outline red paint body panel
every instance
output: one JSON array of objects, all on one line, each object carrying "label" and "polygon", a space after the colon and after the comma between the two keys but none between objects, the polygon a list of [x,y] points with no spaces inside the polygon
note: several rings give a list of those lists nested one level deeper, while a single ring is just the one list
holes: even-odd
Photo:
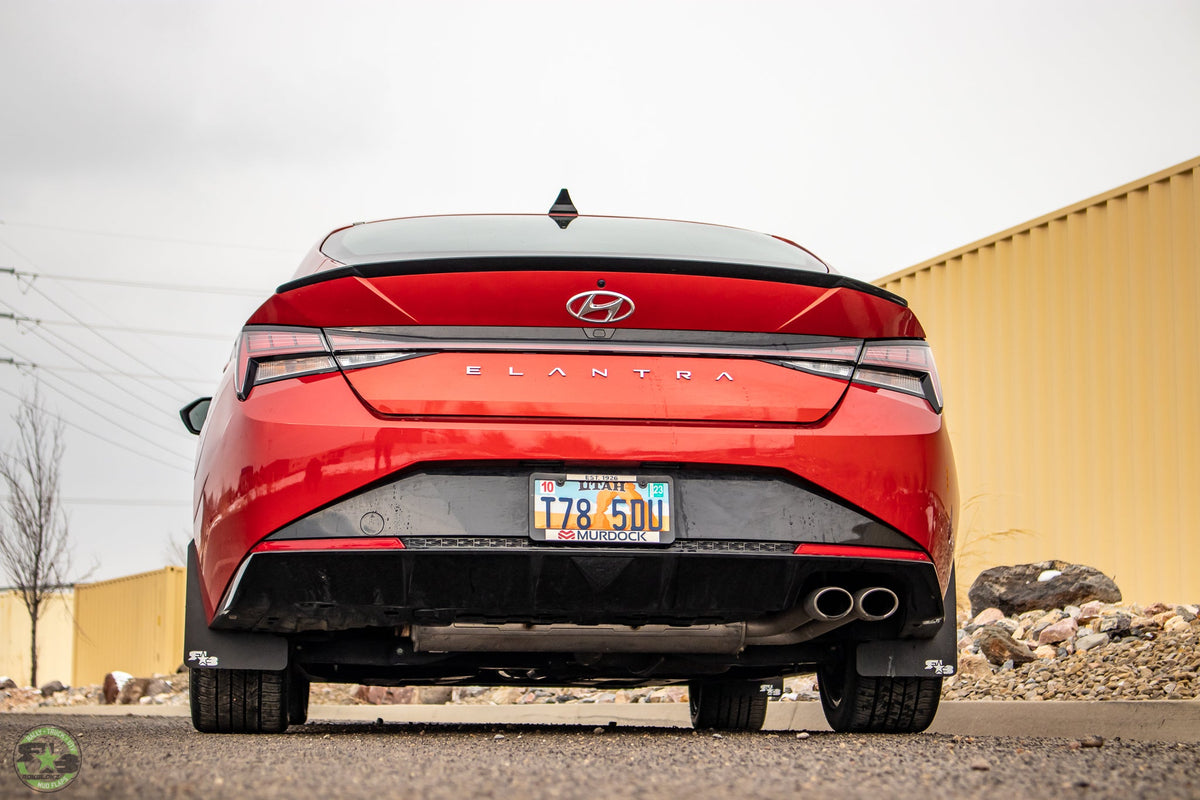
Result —
[{"label": "red paint body panel", "polygon": [[866,338],[923,338],[924,332],[911,311],[885,299],[845,288],[827,288],[744,279],[688,275],[625,273],[614,271],[549,272],[535,271],[429,274],[371,278],[343,277],[273,295],[254,314],[247,324],[276,324],[327,327],[405,325],[440,325],[581,327],[582,323],[567,312],[564,301],[577,293],[594,289],[602,279],[607,290],[631,296],[638,308],[631,317],[604,327],[728,331],[752,331]]},{"label": "red paint body panel", "polygon": [[510,418],[451,420],[443,418],[388,419],[371,412],[353,393],[340,372],[259,385],[244,403],[234,398],[228,369],[204,427],[197,469],[197,539],[206,608],[209,618],[242,560],[265,536],[315,509],[415,464],[442,461],[523,459],[612,464],[661,461],[780,468],[810,481],[901,531],[930,554],[944,589],[952,560],[952,518],[958,502],[950,444],[941,418],[922,399],[852,384],[835,412],[817,425],[685,424],[635,424],[571,420],[551,421]]},{"label": "red paint body panel", "polygon": [[504,353],[452,353],[437,354],[386,365],[348,371],[345,375],[358,394],[374,409],[387,415],[433,415],[620,419],[625,420],[718,420],[747,422],[808,423],[824,418],[842,396],[849,381],[820,376],[756,360],[646,356]]}]

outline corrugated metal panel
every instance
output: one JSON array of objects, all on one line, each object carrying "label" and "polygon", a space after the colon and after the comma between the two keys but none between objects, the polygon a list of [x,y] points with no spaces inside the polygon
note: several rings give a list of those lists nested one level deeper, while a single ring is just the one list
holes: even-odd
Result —
[{"label": "corrugated metal panel", "polygon": [[[51,595],[40,616],[38,628],[38,670],[37,681],[39,686],[54,680],[69,684],[72,677],[74,593],[67,591]],[[25,686],[30,680],[30,643],[31,629],[29,613],[15,590],[0,591],[0,676],[10,677],[20,685]]]},{"label": "corrugated metal panel", "polygon": [[1200,601],[1200,278],[1200,162],[1198,158],[875,281],[877,285],[906,297],[926,328],[937,359],[947,399],[947,421],[954,443],[964,505],[959,531],[960,586],[988,566],[1056,558],[1090,564],[1114,576],[1129,601]]},{"label": "corrugated metal panel", "polygon": [[182,661],[184,608],[186,573],[181,567],[168,567],[161,570],[76,587],[76,632],[73,679],[77,685],[101,683],[106,673],[118,669],[139,676],[174,672]]}]

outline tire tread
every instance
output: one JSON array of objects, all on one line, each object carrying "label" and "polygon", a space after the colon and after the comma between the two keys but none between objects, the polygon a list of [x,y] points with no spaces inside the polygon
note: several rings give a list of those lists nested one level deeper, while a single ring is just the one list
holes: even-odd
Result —
[{"label": "tire tread", "polygon": [[735,681],[692,682],[689,689],[693,726],[699,728],[739,731],[760,731],[765,719],[768,697],[760,691],[761,681],[733,680]]},{"label": "tire tread", "polygon": [[282,732],[288,726],[288,682],[286,673],[250,670],[201,669],[193,668],[191,672],[190,701],[193,726],[199,731],[209,733],[247,733]]},{"label": "tire tread", "polygon": [[[843,668],[844,683],[841,689],[841,702],[836,704],[830,699],[826,686],[821,686],[822,705],[828,722],[836,732],[913,733],[925,730],[932,722],[939,704],[942,678],[908,677],[867,677],[849,673],[850,668]],[[834,679],[834,670],[821,673],[820,682]]]}]

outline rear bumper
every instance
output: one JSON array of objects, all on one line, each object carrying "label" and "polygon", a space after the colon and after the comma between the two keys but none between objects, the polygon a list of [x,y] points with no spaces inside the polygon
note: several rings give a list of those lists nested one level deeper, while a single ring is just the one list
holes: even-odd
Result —
[{"label": "rear bumper", "polygon": [[833,547],[840,555],[805,555],[786,543],[733,541],[719,542],[681,541],[663,549],[630,551],[606,548],[542,546],[524,540],[496,538],[490,547],[479,547],[477,538],[454,546],[446,540],[421,542],[416,548],[339,549],[329,540],[289,543],[289,550],[258,550],[248,558],[212,622],[213,628],[291,634],[460,623],[671,625],[717,624],[750,620],[797,607],[809,592],[824,585],[838,585],[851,591],[876,585],[891,588],[901,600],[895,617],[878,623],[851,623],[838,638],[903,638],[932,636],[944,612],[934,565],[917,553],[848,546]]},{"label": "rear bumper", "polygon": [[[204,608],[210,621],[248,555],[264,539],[313,514],[417,470],[464,462],[593,465],[719,465],[728,470],[765,470],[789,476],[818,495],[890,529],[929,555],[943,589],[950,575],[953,519],[958,503],[952,454],[942,419],[918,398],[851,385],[838,409],[819,425],[797,426],[622,424],[582,420],[551,423],[516,419],[384,419],[368,411],[337,373],[262,385],[244,403],[235,399],[228,384],[218,392],[202,437],[197,469],[196,526]],[[736,503],[738,513],[721,516],[689,515],[700,527],[706,519],[721,530],[707,534],[709,538],[753,538],[746,515],[754,510],[754,503]],[[458,532],[495,536],[500,530]]]}]

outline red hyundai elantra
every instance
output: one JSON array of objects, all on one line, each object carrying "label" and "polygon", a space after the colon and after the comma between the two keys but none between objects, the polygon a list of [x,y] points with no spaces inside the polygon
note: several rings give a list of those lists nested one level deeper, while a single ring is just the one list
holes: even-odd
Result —
[{"label": "red hyundai elantra", "polygon": [[695,726],[757,730],[785,675],[816,671],[826,718],[839,731],[919,731],[933,721],[943,677],[956,667],[952,550],[957,491],[937,372],[921,326],[900,297],[837,273],[808,251],[786,239],[729,227],[664,220],[578,215],[564,189],[548,215],[430,216],[356,224],[330,233],[245,324],[216,393],[183,409],[184,421],[200,438],[195,484],[195,537],[189,560],[186,648],[194,726],[201,731],[277,731],[306,719],[309,681],[383,684],[638,686],[687,682]]}]

